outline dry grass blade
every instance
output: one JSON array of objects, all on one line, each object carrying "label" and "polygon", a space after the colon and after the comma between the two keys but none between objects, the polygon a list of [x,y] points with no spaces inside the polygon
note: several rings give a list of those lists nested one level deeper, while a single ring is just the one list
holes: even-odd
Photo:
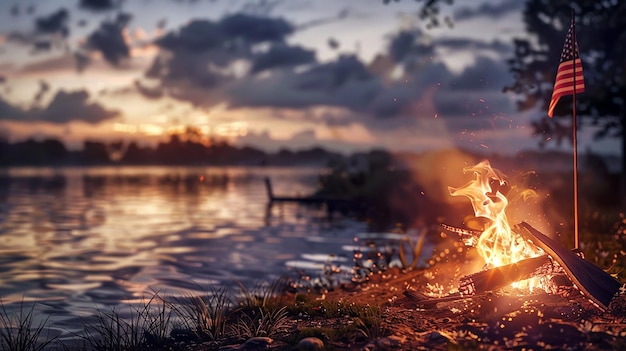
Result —
[{"label": "dry grass blade", "polygon": [[47,318],[39,324],[35,325],[33,313],[34,313],[34,305],[25,310],[24,301],[22,301],[19,306],[19,310],[15,315],[8,312],[4,304],[0,301],[0,349],[4,350],[19,351],[36,351],[43,350],[57,338],[55,337],[42,338],[42,333],[48,320]]},{"label": "dry grass blade", "polygon": [[[424,243],[425,238],[427,231],[422,231],[422,232],[415,246],[412,241],[409,237],[405,237],[401,239],[399,250],[399,256],[403,269],[416,268],[420,258]],[[406,243],[412,252],[412,260],[410,264],[407,263],[405,248]]]},{"label": "dry grass blade", "polygon": [[379,306],[370,306],[366,306],[360,311],[359,316],[355,317],[354,321],[358,331],[369,340],[376,339],[387,335],[389,331],[383,324],[383,312]]},{"label": "dry grass blade", "polygon": [[130,306],[129,316],[124,317],[114,308],[107,312],[99,310],[95,317],[95,322],[86,324],[83,338],[93,350],[145,350],[149,348],[162,347],[168,343],[169,329],[171,312],[163,301],[156,294],[140,307]]},{"label": "dry grass blade", "polygon": [[276,297],[287,284],[285,278],[282,278],[273,280],[268,283],[257,284],[256,288],[250,289],[246,288],[241,282],[237,282],[242,296],[241,307],[253,309],[260,307],[268,307],[272,301],[274,297]]},{"label": "dry grass blade", "polygon": [[233,327],[233,332],[241,339],[248,339],[254,337],[272,337],[279,331],[286,326],[289,319],[286,306],[268,311],[266,311],[260,308],[250,313],[244,313]]},{"label": "dry grass blade", "polygon": [[227,325],[227,317],[230,312],[232,304],[226,288],[222,287],[220,288],[214,288],[204,296],[188,295],[183,298],[177,298],[169,305],[181,319],[183,327],[193,331],[197,335],[199,339],[219,340],[225,336]]}]

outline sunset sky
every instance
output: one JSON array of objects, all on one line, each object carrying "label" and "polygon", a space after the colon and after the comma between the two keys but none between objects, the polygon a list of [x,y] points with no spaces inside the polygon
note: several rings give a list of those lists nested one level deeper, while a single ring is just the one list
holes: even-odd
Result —
[{"label": "sunset sky", "polygon": [[[207,138],[225,138],[238,145],[248,145],[274,151],[282,147],[297,149],[318,145],[345,152],[381,147],[396,150],[421,151],[434,148],[458,146],[475,150],[507,153],[536,148],[538,140],[532,137],[529,121],[547,113],[541,110],[517,113],[513,96],[501,89],[512,82],[506,61],[512,54],[512,38],[526,36],[521,18],[524,0],[455,0],[453,5],[442,4],[442,18],[449,15],[454,25],[431,28],[417,15],[421,2],[406,0],[384,4],[382,0],[125,0],[3,0],[0,4],[0,133],[13,142],[27,138],[60,137],[71,148],[79,148],[85,138],[107,141],[124,139],[150,144],[190,125],[199,128]],[[603,152],[617,150],[616,140],[591,143],[586,133],[580,134],[581,147]]]}]

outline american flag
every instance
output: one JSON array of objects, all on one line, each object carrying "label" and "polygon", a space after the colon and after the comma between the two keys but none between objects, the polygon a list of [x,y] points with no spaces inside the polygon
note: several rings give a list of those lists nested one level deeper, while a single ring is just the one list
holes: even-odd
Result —
[{"label": "american flag", "polygon": [[566,38],[563,50],[561,56],[553,91],[548,110],[548,116],[552,118],[555,107],[561,96],[569,95],[575,92],[582,92],[585,90],[583,73],[581,60],[579,56],[578,47],[573,38],[574,34],[574,24],[572,20],[572,24],[569,29]]}]

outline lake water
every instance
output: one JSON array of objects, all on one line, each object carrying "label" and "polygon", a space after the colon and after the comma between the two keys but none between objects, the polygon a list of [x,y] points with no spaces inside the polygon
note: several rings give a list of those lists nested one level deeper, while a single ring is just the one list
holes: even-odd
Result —
[{"label": "lake water", "polygon": [[127,304],[152,295],[156,291],[169,295],[206,293],[212,284],[224,284],[237,281],[249,286],[301,270],[314,277],[321,274],[323,265],[331,262],[347,274],[352,266],[353,250],[360,245],[358,237],[367,231],[366,224],[343,216],[329,220],[326,211],[295,204],[275,204],[269,208],[264,177],[271,177],[275,195],[305,195],[315,190],[319,169],[309,168],[104,167],[100,168],[25,168],[0,171],[0,298],[4,306],[18,306],[21,300],[38,303],[40,312],[51,317],[55,326],[64,331],[81,329],[83,317],[93,315],[96,309]]}]

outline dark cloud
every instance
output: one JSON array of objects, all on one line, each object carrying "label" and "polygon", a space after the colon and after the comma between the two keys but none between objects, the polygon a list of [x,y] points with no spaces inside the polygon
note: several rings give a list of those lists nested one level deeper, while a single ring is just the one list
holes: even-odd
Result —
[{"label": "dark cloud", "polygon": [[252,43],[257,43],[271,41],[281,41],[287,36],[294,32],[294,27],[288,22],[280,18],[269,18],[252,16],[244,14],[235,14],[224,18],[219,23],[219,30],[225,37],[242,40]]},{"label": "dark cloud", "polygon": [[88,48],[101,52],[107,62],[108,62],[115,66],[119,65],[122,60],[129,57],[130,48],[124,39],[122,32],[132,17],[130,14],[120,13],[114,21],[104,21],[96,31],[89,35],[87,43]]},{"label": "dark cloud", "polygon": [[258,55],[254,57],[251,72],[255,73],[274,68],[280,68],[299,65],[314,62],[315,60],[315,52],[312,50],[305,49],[299,46],[290,46],[280,43],[271,46],[267,52]]},{"label": "dark cloud", "polygon": [[313,27],[327,24],[341,20],[345,19],[350,15],[350,10],[346,8],[342,9],[334,16],[326,18],[315,19],[305,23],[300,24],[297,28],[298,30],[309,29]]},{"label": "dark cloud", "polygon": [[178,31],[170,32],[154,42],[159,46],[170,51],[175,52],[181,51],[198,52],[215,49],[220,47],[224,44],[224,39],[218,25],[212,21],[204,20],[194,20],[184,26]]},{"label": "dark cloud", "polygon": [[502,89],[510,80],[510,74],[505,63],[489,58],[479,56],[474,64],[467,67],[458,75],[454,76],[446,85],[446,93],[437,95],[435,101],[439,114],[446,116],[485,116],[490,117],[494,114],[514,112],[514,105],[508,96],[502,93]]},{"label": "dark cloud", "polygon": [[329,38],[327,42],[329,47],[330,48],[334,50],[338,49],[340,47],[340,43],[334,38]]},{"label": "dark cloud", "polygon": [[34,102],[39,103],[44,96],[50,89],[50,88],[49,84],[45,81],[41,80],[40,82],[39,80],[39,89],[33,98]]},{"label": "dark cloud", "polygon": [[278,71],[267,77],[241,79],[228,86],[227,93],[233,106],[255,106],[296,108],[320,105],[341,106],[356,109],[371,100],[380,89],[380,82],[369,73],[363,63],[353,56],[342,56],[334,61],[317,65],[303,72],[283,71]]},{"label": "dark cloud", "polygon": [[117,116],[120,112],[107,110],[98,104],[89,102],[89,94],[83,90],[71,92],[67,92],[60,90],[54,97],[46,109],[42,110],[39,119],[49,122],[56,123],[64,123],[72,121],[81,121],[94,124]]},{"label": "dark cloud", "polygon": [[80,0],[79,5],[81,8],[96,11],[105,11],[114,9],[117,5],[117,1],[109,0]]},{"label": "dark cloud", "polygon": [[80,52],[75,52],[74,55],[74,60],[76,69],[78,72],[82,72],[88,65],[90,61],[89,56],[84,53]]},{"label": "dark cloud", "polygon": [[64,8],[62,8],[48,16],[40,17],[35,20],[35,25],[38,32],[48,34],[56,34],[58,33],[65,37],[69,36],[69,29],[67,25],[69,18],[69,12]]},{"label": "dark cloud", "polygon": [[177,31],[170,32],[154,42],[162,48],[174,52],[184,51],[191,52],[199,52],[216,49],[235,51],[240,50],[247,51],[250,45],[263,42],[282,42],[286,36],[293,32],[293,26],[284,20],[280,19],[256,17],[244,14],[236,14],[224,18],[217,22],[206,20],[194,20]]},{"label": "dark cloud", "polygon": [[363,63],[354,56],[341,56],[334,61],[322,64],[318,64],[303,72],[278,71],[268,77],[243,79],[235,82],[227,89],[226,94],[230,99],[229,101],[233,107],[244,106],[286,108],[302,108],[318,106],[331,106],[340,107],[356,113],[371,115],[380,118],[389,118],[412,113],[412,107],[415,101],[419,100],[424,92],[434,87],[443,79],[448,79],[452,75],[443,64],[432,64],[415,73],[406,80],[383,83],[382,77],[373,75]]},{"label": "dark cloud", "polygon": [[48,40],[36,40],[33,45],[33,49],[32,53],[46,52],[47,51],[51,50],[53,46],[52,42]]},{"label": "dark cloud", "polygon": [[24,119],[26,113],[20,109],[12,105],[0,97],[0,120],[5,119],[13,119],[17,120]]},{"label": "dark cloud", "polygon": [[482,50],[489,51],[504,55],[511,55],[513,52],[513,47],[511,44],[502,42],[497,40],[490,42],[479,41],[471,39],[459,38],[443,38],[438,40],[433,44],[438,47],[455,50],[464,51]]},{"label": "dark cloud", "polygon": [[415,37],[413,33],[404,31],[401,32],[392,39],[390,45],[389,52],[391,56],[394,60],[399,61],[403,59],[412,50],[415,41]]},{"label": "dark cloud", "polygon": [[451,81],[450,86],[451,90],[471,90],[475,91],[496,90],[500,91],[512,78],[509,73],[508,66],[501,62],[480,55],[476,60],[475,64],[466,68],[460,75]]},{"label": "dark cloud", "polygon": [[153,88],[146,86],[143,84],[138,80],[137,79],[134,83],[135,89],[143,96],[149,99],[158,99],[162,97],[163,97],[163,91],[157,87],[158,88]]},{"label": "dark cloud", "polygon": [[[293,32],[294,28],[291,24],[280,18],[257,17],[245,14],[234,14],[218,21],[194,20],[177,30],[169,32],[154,43],[166,52],[157,56],[145,74],[146,77],[158,81],[160,85],[150,90],[149,95],[164,94],[202,106],[209,106],[222,100],[220,89],[236,78],[236,74],[231,70],[230,65],[237,60],[242,59],[250,62],[254,70],[259,71],[277,67],[287,67],[297,64],[315,61],[314,53],[302,48],[285,46],[284,41],[285,37]],[[260,43],[272,44],[267,52],[258,54],[253,53],[252,47]],[[139,88],[139,93],[146,93]]]},{"label": "dark cloud", "polygon": [[[70,32],[68,24],[70,16],[69,10],[62,8],[46,16],[35,18],[34,23],[35,30],[31,32],[17,31],[11,31],[6,36],[7,40],[21,45],[32,46],[32,54],[49,51],[53,48],[67,49],[67,44],[65,41]],[[33,11],[29,5],[26,12]]]},{"label": "dark cloud", "polygon": [[10,9],[10,14],[13,16],[19,16],[20,14],[20,9],[18,5],[16,4],[14,4]]},{"label": "dark cloud", "polygon": [[504,17],[510,13],[522,10],[524,5],[524,1],[514,0],[504,0],[500,3],[486,2],[482,3],[479,7],[474,8],[466,7],[459,8],[454,14],[454,19],[457,21],[470,20],[479,17],[487,17],[491,19]]},{"label": "dark cloud", "polygon": [[473,117],[475,122],[480,120],[487,124],[495,115],[505,114],[514,112],[515,108],[513,101],[499,90],[477,92],[469,90],[459,90],[455,91],[448,91],[444,94],[437,94],[435,97],[435,105],[438,114],[447,119],[455,119],[459,117]]},{"label": "dark cloud", "polygon": [[333,89],[344,86],[349,82],[353,81],[360,82],[365,82],[372,79],[373,77],[367,68],[356,56],[350,55],[342,55],[337,60],[327,63],[318,65],[314,67],[309,71],[302,75],[304,79],[300,87],[303,89]]},{"label": "dark cloud", "polygon": [[167,26],[167,20],[168,19],[164,18],[157,21],[156,28],[161,29],[165,29]]},{"label": "dark cloud", "polygon": [[0,98],[0,119],[4,119],[25,122],[46,122],[59,124],[74,121],[81,121],[93,124],[118,116],[119,112],[104,109],[101,105],[89,102],[89,94],[83,90],[71,92],[59,91],[54,97],[48,106],[43,109],[39,108],[23,109],[14,106]]},{"label": "dark cloud", "polygon": [[[399,123],[392,122],[403,118],[430,118],[437,113],[452,117],[478,115],[491,118],[493,113],[511,111],[511,102],[500,90],[508,78],[507,67],[489,58],[479,58],[474,64],[455,76],[443,63],[433,60],[438,42],[433,42],[419,30],[403,31],[391,35],[387,48],[368,65],[353,55],[341,55],[331,61],[318,62],[315,57],[315,51],[286,44],[285,40],[295,27],[281,19],[259,18],[248,15],[234,15],[218,21],[195,20],[155,41],[162,51],[145,75],[149,82],[135,82],[134,90],[151,99],[168,96],[204,107],[226,102],[230,108],[252,107],[275,108],[278,115],[281,109],[302,109],[302,118],[312,118],[328,125],[359,123],[375,128],[386,125],[398,127]],[[456,50],[482,50],[498,53],[506,51],[510,47],[497,42],[491,43],[443,39],[443,47]],[[311,115],[307,117],[306,110],[313,107],[328,107],[334,112],[327,116]],[[248,72],[234,72],[232,63],[242,61],[251,64]],[[257,43],[263,43],[267,50],[259,52]],[[294,70],[295,65],[303,65],[302,69]],[[266,31],[259,31],[262,22]]]},{"label": "dark cloud", "polygon": [[429,62],[435,54],[435,48],[433,45],[419,29],[408,31],[401,31],[391,37],[388,48],[388,55],[394,64],[401,64],[406,72],[418,70]]}]

